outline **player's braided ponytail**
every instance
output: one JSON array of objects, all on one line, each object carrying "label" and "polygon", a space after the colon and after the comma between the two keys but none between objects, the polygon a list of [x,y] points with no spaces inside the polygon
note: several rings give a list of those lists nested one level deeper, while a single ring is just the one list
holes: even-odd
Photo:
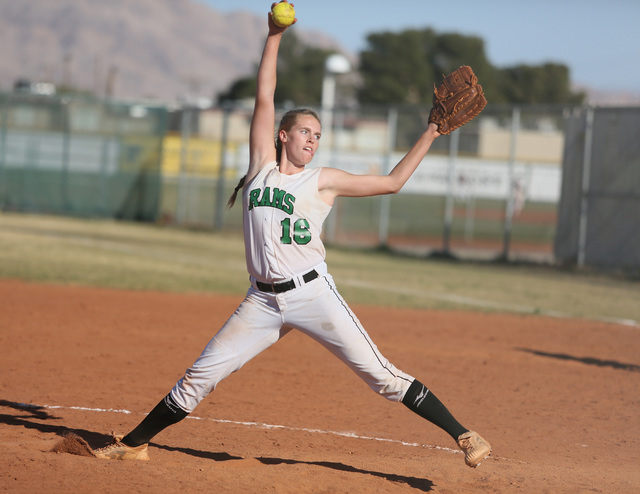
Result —
[{"label": "player's braided ponytail", "polygon": [[227,208],[231,208],[235,203],[235,202],[238,192],[244,185],[247,175],[245,174],[239,181],[235,188],[234,187],[234,191],[230,197],[227,204]]}]

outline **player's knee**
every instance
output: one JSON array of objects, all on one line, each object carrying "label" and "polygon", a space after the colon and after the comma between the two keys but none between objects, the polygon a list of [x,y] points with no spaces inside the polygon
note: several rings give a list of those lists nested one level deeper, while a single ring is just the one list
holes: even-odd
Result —
[{"label": "player's knee", "polygon": [[410,381],[397,377],[395,377],[387,381],[378,385],[371,385],[372,389],[387,400],[395,402],[400,402],[404,396],[411,383]]}]

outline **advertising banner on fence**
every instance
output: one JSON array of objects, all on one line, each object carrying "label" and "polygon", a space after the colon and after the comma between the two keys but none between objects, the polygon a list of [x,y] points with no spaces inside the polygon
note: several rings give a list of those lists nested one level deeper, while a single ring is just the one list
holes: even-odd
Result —
[{"label": "advertising banner on fence", "polygon": [[[511,186],[514,193],[534,202],[557,203],[560,195],[561,175],[561,166],[532,163],[514,163],[511,168],[508,162],[468,158],[457,158],[453,160],[446,156],[428,156],[420,165],[400,193],[439,195],[446,195],[450,192],[460,199],[470,198],[507,199]],[[352,173],[363,174],[369,173],[376,174],[385,173],[403,158],[403,154],[394,154],[389,161],[390,165],[385,164],[385,158],[379,155],[348,154],[342,152],[332,156],[328,153],[320,155],[316,165],[322,166],[326,165],[343,169]]]}]

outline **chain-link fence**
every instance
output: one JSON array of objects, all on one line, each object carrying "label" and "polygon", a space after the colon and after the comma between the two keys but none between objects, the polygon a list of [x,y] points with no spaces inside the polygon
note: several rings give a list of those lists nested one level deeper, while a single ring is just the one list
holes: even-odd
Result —
[{"label": "chain-link fence", "polygon": [[[336,246],[382,247],[422,254],[440,254],[462,257],[551,260],[557,208],[559,198],[566,109],[559,107],[541,107],[521,108],[488,106],[479,118],[450,135],[437,139],[424,162],[398,195],[370,198],[338,198],[325,226],[325,243]],[[235,229],[241,229],[241,210],[237,207],[226,211],[223,206],[238,178],[244,174],[248,163],[248,131],[251,115],[250,109],[234,108],[202,110],[188,109],[175,115],[171,137],[176,145],[165,148],[163,218],[181,225]],[[411,107],[370,107],[354,109],[337,108],[330,114],[331,128],[323,128],[322,144],[311,166],[333,166],[355,173],[387,173],[404,155],[425,129],[429,109]],[[218,143],[219,147],[206,148],[206,143]]]},{"label": "chain-link fence", "polygon": [[167,125],[167,111],[164,107],[106,102],[84,97],[45,96],[34,94],[16,92],[0,94],[0,209],[8,210],[153,221],[157,218],[161,189],[161,148]]},{"label": "chain-link fence", "polygon": [[[417,254],[504,260],[558,261],[607,266],[638,266],[639,159],[637,134],[640,108],[615,109],[551,106],[488,106],[478,118],[448,136],[438,137],[422,164],[398,195],[368,198],[339,198],[326,222],[324,236],[328,245],[386,248]],[[202,109],[187,107],[169,113],[165,108],[133,104],[119,104],[80,98],[41,97],[11,93],[0,96],[0,209],[135,219],[208,229],[241,231],[242,208],[226,209],[226,201],[248,165],[248,139],[252,108],[239,106]],[[355,173],[387,173],[401,159],[425,128],[429,109],[412,106],[325,109],[322,144],[311,166],[333,166]]]},{"label": "chain-link fence", "polygon": [[622,270],[628,273],[640,274],[640,108],[579,108],[572,112],[568,120],[563,172],[563,183],[557,234],[555,242],[555,254],[558,262]]}]

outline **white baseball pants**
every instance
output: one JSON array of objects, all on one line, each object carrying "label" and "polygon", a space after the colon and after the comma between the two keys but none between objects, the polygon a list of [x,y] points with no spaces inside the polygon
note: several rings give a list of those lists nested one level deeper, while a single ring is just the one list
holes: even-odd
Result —
[{"label": "white baseball pants", "polygon": [[235,312],[207,345],[199,357],[172,389],[171,396],[179,407],[188,413],[192,412],[203,398],[216,387],[218,383],[276,342],[291,330],[295,328],[319,342],[347,365],[375,391],[389,400],[400,402],[414,379],[393,366],[380,352],[368,335],[357,318],[337,291],[332,277],[324,271],[315,280],[283,293],[277,294],[260,291],[253,285]]}]

